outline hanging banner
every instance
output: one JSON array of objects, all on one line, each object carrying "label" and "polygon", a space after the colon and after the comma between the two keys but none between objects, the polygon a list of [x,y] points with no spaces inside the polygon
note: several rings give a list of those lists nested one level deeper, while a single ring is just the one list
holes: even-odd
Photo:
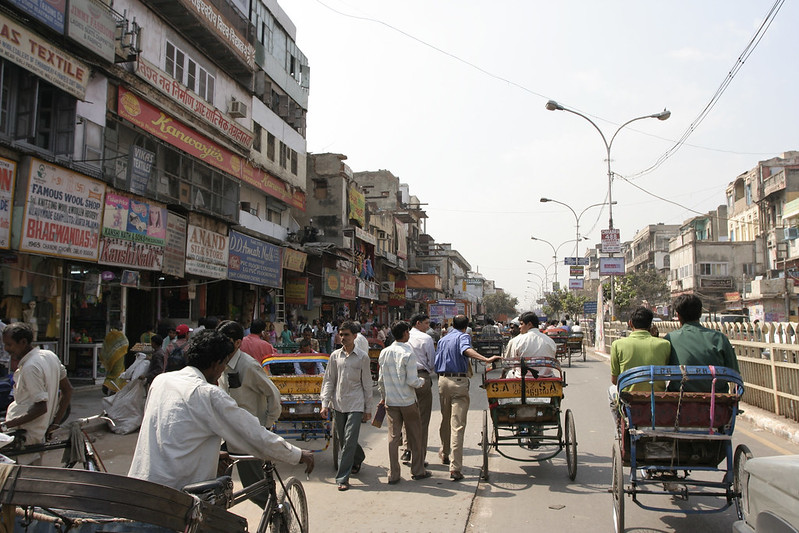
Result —
[{"label": "hanging banner", "polygon": [[167,217],[167,227],[164,251],[164,255],[162,271],[165,274],[183,278],[185,274],[185,261],[186,243],[187,223],[186,218],[170,212]]},{"label": "hanging banner", "polygon": [[16,174],[16,163],[10,160],[0,158],[0,249],[9,249],[10,245],[10,234],[12,211],[12,200],[15,186]]},{"label": "hanging banner", "polygon": [[282,261],[281,248],[238,232],[231,229],[229,239],[227,278],[236,281],[277,288],[282,287]]},{"label": "hanging banner", "polygon": [[33,158],[30,167],[29,183],[23,221],[20,251],[96,262],[98,258],[98,247],[105,190],[105,184],[64,168]]},{"label": "hanging banner", "polygon": [[348,187],[348,219],[357,223],[362,229],[365,225],[365,195],[354,187]]},{"label": "hanging banner", "polygon": [[189,224],[187,234],[186,261],[185,271],[192,274],[219,279],[225,279],[227,274],[229,243],[228,236],[205,229],[201,227]]},{"label": "hanging banner", "polygon": [[404,260],[407,259],[407,232],[405,224],[396,219],[395,218],[395,222],[397,237],[397,257]]}]

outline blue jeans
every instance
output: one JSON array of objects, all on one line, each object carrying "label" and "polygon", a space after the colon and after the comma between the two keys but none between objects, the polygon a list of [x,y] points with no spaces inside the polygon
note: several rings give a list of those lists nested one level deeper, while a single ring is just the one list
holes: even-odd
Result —
[{"label": "blue jeans", "polygon": [[334,429],[336,433],[336,437],[341,447],[338,471],[336,477],[336,482],[340,484],[348,482],[353,466],[360,466],[365,458],[365,454],[358,442],[363,412],[340,412],[334,409]]}]

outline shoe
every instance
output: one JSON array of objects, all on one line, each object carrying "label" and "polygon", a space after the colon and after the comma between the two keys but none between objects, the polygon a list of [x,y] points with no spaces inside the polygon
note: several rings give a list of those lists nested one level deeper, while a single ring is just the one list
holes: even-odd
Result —
[{"label": "shoe", "polygon": [[425,471],[425,473],[421,475],[413,475],[412,478],[414,480],[420,480],[428,478],[432,476],[432,473],[429,471]]},{"label": "shoe", "polygon": [[411,459],[411,454],[410,450],[405,450],[402,455],[401,457],[401,461],[405,462],[409,462]]},{"label": "shoe", "polygon": [[442,464],[447,465],[451,464],[450,463],[450,461],[448,455],[444,454],[443,452],[439,452],[439,457],[442,462]]},{"label": "shoe", "polygon": [[356,465],[354,465],[351,469],[351,474],[358,474],[360,471],[362,465],[360,464]]},{"label": "shoe", "polygon": [[459,481],[463,479],[464,478],[463,474],[459,471],[451,471],[450,474],[450,479],[453,481]]},{"label": "shoe", "polygon": [[394,480],[388,480],[388,483],[389,485],[393,485],[398,484],[401,480],[401,478],[398,478]]},{"label": "shoe", "polygon": [[350,487],[348,482],[342,482],[344,483],[339,483],[337,488],[339,492],[340,491],[347,491]]}]

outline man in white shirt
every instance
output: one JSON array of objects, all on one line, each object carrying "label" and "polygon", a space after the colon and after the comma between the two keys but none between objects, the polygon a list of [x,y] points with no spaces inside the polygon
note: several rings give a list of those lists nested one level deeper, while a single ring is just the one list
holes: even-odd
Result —
[{"label": "man in white shirt", "polygon": [[361,326],[359,322],[352,322],[357,326],[359,330],[355,339],[355,349],[360,350],[368,357],[369,353],[369,344],[368,340],[361,331]]},{"label": "man in white shirt", "polygon": [[142,424],[133,458],[128,475],[180,489],[186,485],[215,478],[222,439],[233,449],[264,459],[282,461],[291,464],[305,463],[307,474],[314,469],[314,457],[312,452],[299,449],[263,427],[256,417],[237,405],[233,398],[214,384],[218,381],[235,352],[234,343],[217,331],[205,331],[195,337],[186,350],[187,366],[180,370],[161,374],[155,378],[149,391]]},{"label": "man in white shirt", "polygon": [[[416,366],[419,377],[424,380],[423,386],[416,388],[416,396],[421,419],[422,441],[422,461],[426,461],[426,457],[428,442],[428,432],[431,415],[433,396],[431,375],[434,371],[435,359],[435,349],[433,339],[427,332],[430,322],[430,316],[424,313],[419,313],[412,316],[410,322],[411,327],[408,343],[416,358]],[[406,435],[405,450],[402,456],[403,461],[411,460],[411,450]]]},{"label": "man in white shirt", "polygon": [[[549,358],[557,361],[556,353],[557,347],[555,343],[550,337],[538,330],[539,320],[536,314],[532,312],[526,312],[520,316],[520,334],[510,340],[502,359],[509,361],[519,362],[523,358]],[[536,367],[540,377],[551,377],[555,375],[553,369],[546,367]],[[505,377],[521,377],[519,368],[515,368]]]},{"label": "man in white shirt", "polygon": [[[5,432],[12,428],[25,429],[27,444],[44,443],[47,431],[54,429],[65,415],[71,400],[72,388],[66,374],[66,370],[54,353],[33,346],[33,331],[30,325],[24,322],[16,322],[5,326],[2,336],[5,347],[12,359],[19,362],[14,375],[14,401],[8,406],[5,422],[0,423],[0,431]],[[37,455],[27,458],[34,464],[40,464],[41,456]]]},{"label": "man in white shirt", "polygon": [[412,479],[419,480],[432,476],[430,472],[425,470],[422,451],[422,426],[415,390],[424,384],[423,378],[418,374],[416,357],[408,342],[410,335],[408,322],[398,321],[392,327],[392,334],[396,340],[388,347],[382,350],[379,358],[380,370],[378,385],[381,396],[381,403],[386,406],[386,416],[388,420],[388,443],[390,464],[388,484],[396,484],[401,480],[398,449],[402,441],[402,429],[404,425],[410,447],[412,460],[411,468]]}]

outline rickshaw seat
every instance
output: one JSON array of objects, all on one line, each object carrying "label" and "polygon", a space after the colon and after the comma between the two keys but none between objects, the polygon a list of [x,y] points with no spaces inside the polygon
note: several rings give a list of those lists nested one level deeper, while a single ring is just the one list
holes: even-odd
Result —
[{"label": "rickshaw seat", "polygon": [[711,401],[712,393],[700,392],[683,392],[681,401],[679,392],[655,392],[655,418],[654,425],[652,420],[651,401],[652,393],[648,391],[623,391],[620,395],[620,400],[630,406],[630,421],[633,427],[674,427],[678,403],[680,407],[680,415],[676,425],[682,428],[719,428],[729,424],[733,416],[734,408],[738,402],[738,394],[716,393],[714,416],[712,426],[710,422]]}]

